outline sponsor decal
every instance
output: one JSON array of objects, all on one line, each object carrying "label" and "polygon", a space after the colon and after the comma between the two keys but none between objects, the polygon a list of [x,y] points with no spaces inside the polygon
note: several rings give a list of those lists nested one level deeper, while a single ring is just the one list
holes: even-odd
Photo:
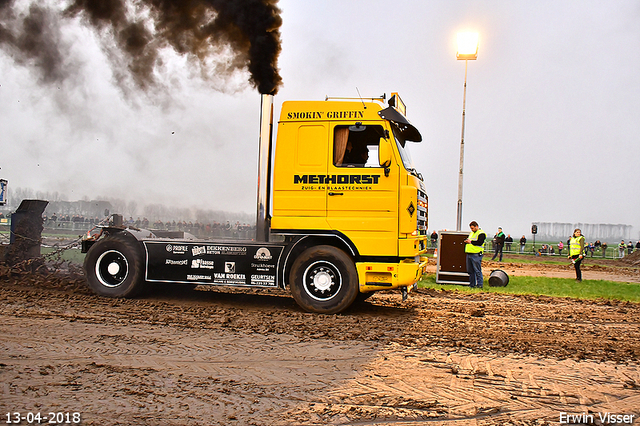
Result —
[{"label": "sponsor decal", "polygon": [[246,275],[239,273],[214,273],[214,278],[216,283],[222,284],[243,285],[247,285],[246,279]]},{"label": "sponsor decal", "polygon": [[364,118],[364,111],[351,110],[353,111],[333,111],[323,112],[319,111],[289,112],[287,114],[287,119],[292,120],[314,120],[337,119],[360,119]]},{"label": "sponsor decal", "polygon": [[211,246],[206,246],[206,254],[223,255],[245,255],[248,247],[240,246],[223,246],[213,245]]},{"label": "sponsor decal", "polygon": [[378,184],[380,175],[362,174],[327,175],[320,175],[309,174],[305,175],[294,175],[294,184],[324,184],[328,185],[345,184],[352,185],[359,184],[361,185]]},{"label": "sponsor decal", "polygon": [[187,259],[181,260],[166,259],[165,262],[166,265],[174,265],[183,266],[188,264],[188,260]]},{"label": "sponsor decal", "polygon": [[210,260],[198,259],[193,259],[191,263],[191,268],[194,269],[202,268],[207,269],[214,269],[214,261]]},{"label": "sponsor decal", "polygon": [[192,255],[195,256],[206,254],[206,246],[196,246],[192,247]]},{"label": "sponsor decal", "polygon": [[166,247],[166,251],[175,254],[184,254],[189,251],[188,250],[188,246],[184,245],[177,245],[167,244]]},{"label": "sponsor decal", "polygon": [[[191,247],[191,252],[192,256],[211,255],[244,255],[247,251],[247,247],[241,246],[240,247],[236,246],[207,245],[196,245]],[[168,245],[167,251],[173,251],[175,253],[177,249],[180,253],[188,251],[188,246],[173,246],[171,250]]]},{"label": "sponsor decal", "polygon": [[159,281],[166,282],[186,282],[217,285],[276,287],[279,279],[276,273],[278,267],[276,261],[280,255],[283,248],[277,245],[269,246],[262,243],[252,243],[237,245],[231,243],[167,241],[144,241],[149,256],[146,263],[145,279],[151,282]]},{"label": "sponsor decal", "polygon": [[333,191],[338,190],[372,190],[374,185],[379,184],[380,175],[366,174],[323,175],[310,175],[293,175],[294,184],[299,185],[301,190],[329,190]]},{"label": "sponsor decal", "polygon": [[251,284],[254,285],[258,285],[275,286],[275,276],[271,275],[251,275]]},{"label": "sponsor decal", "polygon": [[266,261],[272,259],[272,256],[270,252],[267,248],[263,247],[259,249],[258,249],[254,257],[255,259],[260,260]]},{"label": "sponsor decal", "polygon": [[243,281],[243,283],[246,278],[245,274],[224,273],[214,273],[215,278],[218,279],[237,280],[241,280]]},{"label": "sponsor decal", "polygon": [[212,276],[208,275],[204,275],[188,274],[187,276],[187,280],[192,281],[211,280],[212,278]]},{"label": "sponsor decal", "polygon": [[257,271],[262,272],[272,272],[276,269],[275,268],[276,265],[272,264],[262,263],[251,263],[251,268],[253,268]]}]

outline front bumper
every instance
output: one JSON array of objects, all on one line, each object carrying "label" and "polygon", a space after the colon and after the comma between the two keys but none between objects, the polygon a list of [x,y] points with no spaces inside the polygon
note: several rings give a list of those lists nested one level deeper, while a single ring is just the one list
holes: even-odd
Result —
[{"label": "front bumper", "polygon": [[419,281],[422,276],[426,271],[428,260],[426,256],[419,256],[415,259],[406,259],[398,263],[388,263],[356,262],[356,268],[358,272],[360,286],[360,292],[367,292],[400,288],[405,287],[410,288]]}]

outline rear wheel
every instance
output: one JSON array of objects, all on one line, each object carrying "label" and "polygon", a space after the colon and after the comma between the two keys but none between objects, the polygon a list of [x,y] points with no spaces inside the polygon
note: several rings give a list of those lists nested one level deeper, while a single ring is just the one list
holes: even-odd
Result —
[{"label": "rear wheel", "polygon": [[297,303],[304,309],[311,312],[331,314],[341,312],[350,306],[354,301],[358,293],[358,276],[353,261],[344,251],[332,246],[317,246],[305,250],[293,263],[289,280],[292,294]]},{"label": "rear wheel", "polygon": [[143,256],[141,248],[136,240],[125,235],[117,234],[105,238],[92,245],[85,258],[84,269],[88,285],[97,294],[110,297],[134,297],[142,291],[144,283],[143,274]]}]

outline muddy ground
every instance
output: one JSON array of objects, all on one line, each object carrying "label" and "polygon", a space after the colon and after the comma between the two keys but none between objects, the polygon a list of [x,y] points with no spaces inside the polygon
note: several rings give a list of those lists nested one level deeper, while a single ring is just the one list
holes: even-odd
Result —
[{"label": "muddy ground", "polygon": [[[117,300],[94,296],[78,276],[55,274],[16,274],[0,269],[0,416],[4,424],[7,413],[80,413],[84,425],[404,425],[425,424],[468,425],[530,425],[557,424],[570,415],[592,415],[596,425],[601,413],[633,416],[636,424],[640,412],[640,303],[583,300],[432,290],[420,290],[403,303],[398,293],[379,293],[342,315],[319,315],[302,312],[287,293],[224,289],[160,289],[143,299]],[[501,267],[510,274],[572,275],[573,271],[565,266],[509,265],[486,263],[487,270]],[[617,264],[584,271],[593,280],[596,273],[632,283],[639,283],[637,268]]]}]

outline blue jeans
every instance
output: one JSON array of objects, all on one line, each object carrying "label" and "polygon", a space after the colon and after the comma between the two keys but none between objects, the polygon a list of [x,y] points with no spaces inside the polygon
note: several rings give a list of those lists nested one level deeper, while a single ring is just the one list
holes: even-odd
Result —
[{"label": "blue jeans", "polygon": [[467,271],[469,275],[470,288],[483,288],[483,277],[481,267],[482,253],[467,253],[466,257],[466,261]]}]

